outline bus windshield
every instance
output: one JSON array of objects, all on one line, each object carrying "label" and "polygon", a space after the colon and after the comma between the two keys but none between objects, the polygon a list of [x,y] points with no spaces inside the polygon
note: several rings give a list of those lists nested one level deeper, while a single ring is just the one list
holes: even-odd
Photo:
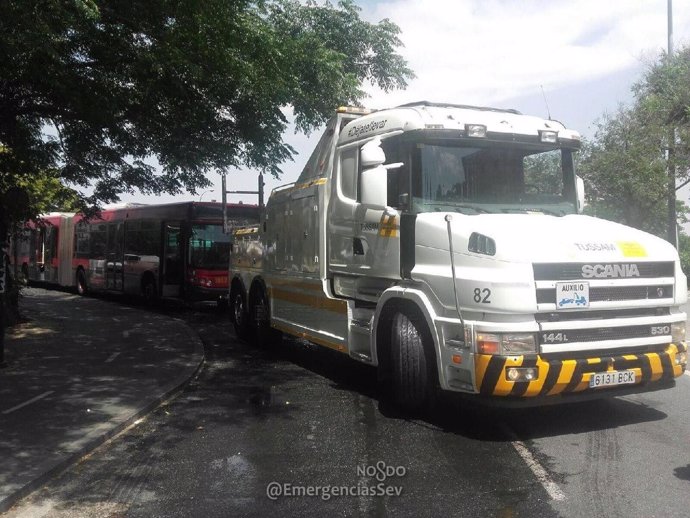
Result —
[{"label": "bus windshield", "polygon": [[223,233],[223,228],[221,224],[193,224],[190,240],[190,264],[193,268],[222,270],[227,269],[229,265],[230,243],[230,236]]}]

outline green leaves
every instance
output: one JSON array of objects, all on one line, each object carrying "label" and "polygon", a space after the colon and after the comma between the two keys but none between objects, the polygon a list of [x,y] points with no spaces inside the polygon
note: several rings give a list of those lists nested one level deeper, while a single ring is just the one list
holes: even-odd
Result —
[{"label": "green leaves", "polygon": [[[580,173],[586,182],[590,212],[663,236],[667,235],[667,212],[668,184],[667,179],[668,163],[667,154],[673,129],[677,130],[672,157],[679,185],[688,180],[690,173],[690,117],[687,108],[690,103],[690,93],[687,87],[690,80],[690,47],[683,49],[670,59],[665,55],[660,56],[640,82],[633,86],[635,100],[631,106],[622,106],[612,115],[603,115],[594,138],[584,149]],[[678,215],[683,219],[688,207],[680,201]]]},{"label": "green leaves", "polygon": [[399,53],[398,26],[386,20],[373,25],[360,19],[358,7],[350,0],[334,5],[292,0],[110,0],[44,0],[36,2],[4,1],[0,27],[0,141],[0,190],[48,171],[67,188],[93,187],[93,195],[81,202],[100,203],[116,201],[120,193],[137,189],[146,193],[193,191],[207,187],[206,172],[244,166],[279,176],[281,163],[292,158],[294,150],[281,139],[288,123],[281,109],[292,106],[299,130],[310,131],[328,118],[339,105],[361,103],[365,81],[385,89],[404,88],[412,75]]}]

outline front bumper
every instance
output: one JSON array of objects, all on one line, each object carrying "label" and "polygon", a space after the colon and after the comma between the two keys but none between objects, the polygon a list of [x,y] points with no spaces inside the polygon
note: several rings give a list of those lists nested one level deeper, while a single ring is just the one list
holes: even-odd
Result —
[{"label": "front bumper", "polygon": [[[676,355],[680,352],[687,352],[688,348],[684,342],[678,345],[670,344],[661,352],[648,352],[636,354],[612,355],[579,359],[553,359],[540,356],[523,356],[475,355],[475,390],[483,397],[495,396],[513,398],[538,398],[558,395],[589,394],[599,394],[603,397],[624,391],[630,393],[647,391],[657,384],[661,385],[666,384],[682,374],[687,364],[676,364]],[[623,386],[590,388],[589,381],[594,373],[619,371],[632,369],[635,373],[635,384]],[[539,370],[537,378],[531,381],[512,382],[507,378],[506,369],[511,367],[535,367]]]},{"label": "front bumper", "polygon": [[188,296],[188,300],[194,302],[227,300],[228,296],[228,287],[213,288],[197,286],[192,286],[187,290]]}]

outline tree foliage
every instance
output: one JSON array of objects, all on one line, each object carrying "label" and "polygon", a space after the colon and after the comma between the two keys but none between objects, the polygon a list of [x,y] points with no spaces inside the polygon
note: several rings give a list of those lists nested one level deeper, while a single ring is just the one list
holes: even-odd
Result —
[{"label": "tree foliage", "polygon": [[399,53],[398,27],[386,19],[374,25],[361,19],[353,0],[343,0],[337,5],[291,0],[36,0],[4,0],[0,22],[0,189],[42,179],[81,189],[92,186],[94,195],[78,198],[81,206],[117,201],[119,193],[139,191],[143,193],[177,193],[184,189],[193,192],[209,185],[206,172],[244,166],[279,175],[281,163],[291,158],[295,151],[281,139],[288,121],[280,108],[293,107],[298,129],[307,132],[323,122],[339,104],[357,104],[364,96],[362,82],[369,82],[386,90],[405,87],[412,73]]},{"label": "tree foliage", "polygon": [[[666,55],[660,56],[638,83],[633,86],[634,100],[630,106],[620,106],[614,114],[606,114],[599,120],[595,136],[584,148],[579,173],[585,181],[590,212],[661,236],[667,236],[668,163],[667,156],[673,128],[677,129],[673,157],[679,188],[687,181],[689,173],[690,95],[687,86],[690,80],[690,48],[685,48],[669,59]],[[678,201],[678,217],[684,221],[687,208],[683,202]]]}]

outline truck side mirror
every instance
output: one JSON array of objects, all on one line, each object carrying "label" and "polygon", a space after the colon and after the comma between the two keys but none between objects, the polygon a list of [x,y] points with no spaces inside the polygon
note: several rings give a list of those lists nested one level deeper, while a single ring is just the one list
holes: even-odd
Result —
[{"label": "truck side mirror", "polygon": [[362,172],[360,176],[360,202],[373,208],[385,210],[388,205],[388,170],[402,167],[403,163],[384,164],[385,160],[385,154],[380,146],[381,142],[379,137],[362,146],[360,153],[360,162],[362,166]]},{"label": "truck side mirror", "polygon": [[362,167],[362,172],[360,178],[360,200],[362,204],[380,207],[385,207],[387,204],[387,177],[386,170],[383,166],[385,159],[385,154],[380,146],[381,141],[377,138],[363,145],[360,151],[360,163]]},{"label": "truck side mirror", "polygon": [[379,207],[385,207],[387,204],[387,173],[385,168],[381,165],[363,170],[361,174],[361,200],[361,204]]},{"label": "truck side mirror", "polygon": [[360,151],[360,162],[363,169],[371,168],[382,165],[385,161],[385,154],[381,146],[381,141],[378,137],[363,145]]},{"label": "truck side mirror", "polygon": [[584,209],[585,203],[585,191],[584,182],[582,178],[576,175],[576,185],[577,207],[577,212],[582,213]]}]

